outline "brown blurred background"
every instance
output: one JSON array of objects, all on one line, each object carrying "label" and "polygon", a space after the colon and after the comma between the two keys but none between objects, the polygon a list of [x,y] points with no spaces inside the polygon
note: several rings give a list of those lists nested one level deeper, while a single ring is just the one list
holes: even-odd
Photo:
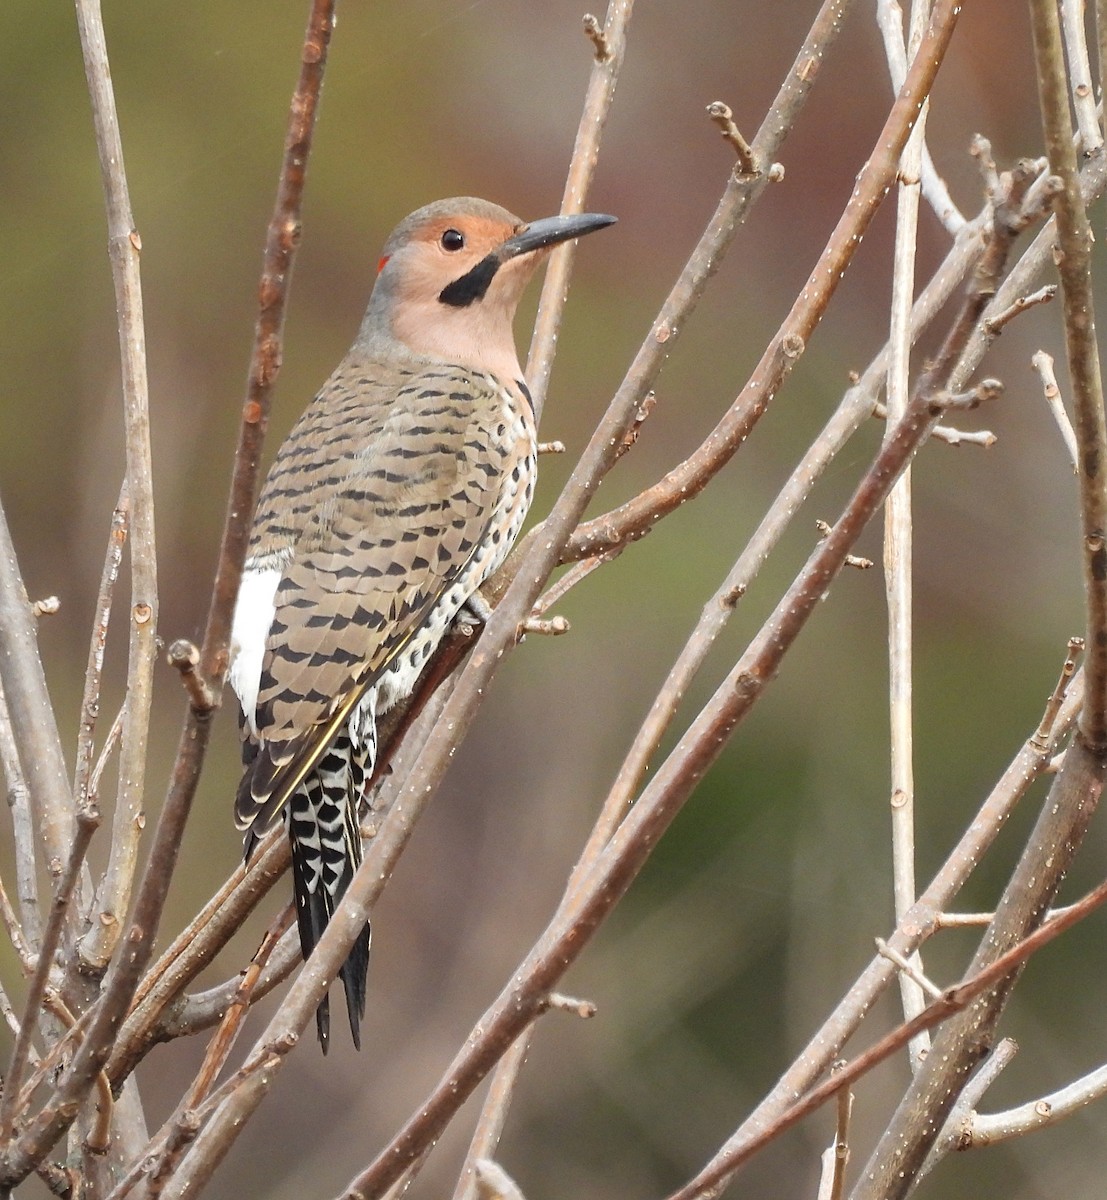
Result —
[{"label": "brown blurred background", "polygon": [[[510,1117],[501,1159],[529,1197],[659,1197],[696,1170],[773,1082],[891,927],[882,582],[877,571],[846,574],[625,902],[565,983],[600,1006],[593,1022],[546,1017]],[[878,219],[809,350],[747,446],[705,493],[569,597],[570,638],[529,642],[511,658],[376,914],[365,1051],[354,1055],[341,1029],[329,1061],[305,1044],[209,1189],[209,1196],[330,1197],[372,1156],[426,1092],[544,924],[626,745],[676,650],[798,455],[886,336],[892,205]],[[254,317],[254,294],[306,5],[147,0],[105,10],[134,208],[142,238],[164,639],[202,630]],[[556,212],[591,59],[576,3],[410,1],[340,6],[310,175],[270,452],[346,348],[360,319],[379,245],[400,216],[434,197],[478,193],[530,218]],[[63,610],[43,627],[43,650],[69,753],[105,536],[123,470],[116,334],[98,173],[72,7],[10,0],[0,9],[0,489],[32,596],[58,593]],[[1008,384],[1002,404],[972,419],[1000,435],[993,449],[929,445],[916,468],[918,878],[926,881],[1009,758],[1035,726],[1071,634],[1081,631],[1075,482],[1028,361],[1039,346],[1060,355],[1058,312],[1040,308],[1009,326],[985,368]],[[618,214],[620,225],[583,245],[542,433],[566,441],[570,455],[544,459],[535,514],[545,513],[716,202],[733,159],[703,112],[722,98],[751,138],[818,7],[814,0],[768,3],[640,4],[589,208]],[[860,5],[822,71],[809,106],[780,156],[788,173],[753,212],[659,382],[657,411],[599,495],[604,509],[645,486],[697,444],[739,389],[824,244],[888,110],[890,88],[869,4]],[[965,213],[978,210],[980,187],[966,148],[973,132],[989,135],[1001,166],[1041,151],[1028,27],[1023,5],[979,0],[967,5],[930,114],[930,147]],[[1023,1050],[987,1098],[991,1109],[1047,1092],[1106,1057],[1104,920],[1092,920],[1035,959],[1004,1026]],[[949,1160],[923,1187],[936,1198],[1102,1195],[1107,1111],[1102,1105],[1033,1138]],[[171,897],[167,937],[233,868],[241,848],[229,811],[237,773],[233,720],[224,713]],[[816,516],[833,520],[882,433],[875,421],[842,456],[739,610],[685,713],[708,694],[811,548]],[[733,1196],[813,1196],[832,1118],[824,1112],[762,1154],[733,1187]],[[155,1050],[139,1074],[153,1124],[161,1120],[202,1050],[198,1041]],[[151,816],[159,807],[184,705],[176,679],[161,669],[148,785]],[[904,1083],[900,1059],[864,1082],[855,1108],[856,1168]],[[964,896],[966,908],[989,907],[1034,815],[1028,799]],[[472,1104],[436,1152],[412,1194],[445,1195],[475,1112]],[[937,980],[955,979],[973,935],[945,933],[926,959]],[[927,211],[920,232],[920,275],[929,277],[949,238]],[[1103,837],[1094,830],[1072,886],[1102,874]],[[205,979],[234,974],[252,949],[257,923]],[[106,721],[120,698],[121,647],[115,634]],[[896,1015],[888,1001],[864,1029],[865,1042]],[[875,530],[861,550],[880,560]]]}]

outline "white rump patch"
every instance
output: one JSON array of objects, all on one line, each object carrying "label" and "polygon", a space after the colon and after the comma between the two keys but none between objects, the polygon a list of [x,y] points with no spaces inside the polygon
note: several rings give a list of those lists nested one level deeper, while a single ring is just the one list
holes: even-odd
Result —
[{"label": "white rump patch", "polygon": [[239,699],[251,733],[256,737],[256,705],[266,641],[275,613],[275,594],[282,572],[275,568],[262,569],[248,569],[244,572],[236,603],[231,633],[229,681]]}]

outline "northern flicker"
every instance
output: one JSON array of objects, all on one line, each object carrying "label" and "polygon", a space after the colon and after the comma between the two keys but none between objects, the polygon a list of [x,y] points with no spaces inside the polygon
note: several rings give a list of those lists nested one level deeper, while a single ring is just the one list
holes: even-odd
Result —
[{"label": "northern flicker", "polygon": [[[550,247],[613,223],[611,216],[584,214],[525,223],[496,205],[469,197],[428,204],[402,221],[384,245],[370,302],[355,342],[283,443],[261,493],[233,623],[230,680],[242,704],[244,772],[235,802],[236,824],[245,831],[246,855],[282,814],[290,839],[300,942],[306,960],[362,859],[358,812],[376,755],[376,718],[412,692],[421,670],[458,612],[504,559],[522,524],[532,497],[536,471],[536,420],[515,348],[512,323],[523,289]],[[341,970],[353,1041],[359,1047],[369,945],[367,925]],[[329,1005],[325,997],[317,1012],[318,1035],[325,1052],[329,1036]]]}]

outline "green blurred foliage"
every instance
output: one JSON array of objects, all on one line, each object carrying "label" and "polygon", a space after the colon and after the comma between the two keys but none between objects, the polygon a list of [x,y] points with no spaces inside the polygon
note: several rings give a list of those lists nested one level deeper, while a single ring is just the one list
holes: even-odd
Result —
[{"label": "green blurred foliage", "polygon": [[[530,1198],[659,1195],[694,1171],[774,1081],[890,928],[885,665],[882,582],[875,571],[842,577],[789,660],[566,986],[600,1003],[594,1022],[546,1019],[511,1116],[502,1158]],[[885,338],[893,206],[885,206],[810,348],[746,447],[710,487],[566,600],[573,636],[529,643],[512,658],[378,910],[365,1052],[301,1050],[211,1186],[210,1196],[330,1196],[371,1156],[425,1092],[546,920],[627,742],[694,620],[812,435]],[[163,637],[197,636],[204,620],[252,328],[254,291],[306,6],[152,0],[104,6],[131,188],[142,244],[156,477]],[[561,0],[341,5],[311,169],[272,435],[273,447],[345,349],[367,296],[378,245],[405,212],[439,195],[479,193],[531,218],[556,211],[590,62],[577,8]],[[59,593],[63,612],[43,627],[43,648],[67,746],[71,746],[103,542],[123,471],[115,329],[97,165],[71,9],[11,0],[0,11],[0,198],[6,250],[0,263],[0,488],[31,594]],[[1059,354],[1057,313],[1038,309],[1007,329],[986,369],[1007,382],[1006,399],[978,419],[1000,435],[992,450],[929,445],[916,468],[918,876],[927,879],[1037,718],[1081,613],[1074,480],[1027,363],[1039,345]],[[590,206],[620,215],[620,226],[583,245],[543,433],[566,441],[570,455],[544,461],[536,515],[546,511],[714,206],[732,161],[702,109],[721,97],[752,136],[817,5],[700,2],[640,6]],[[665,370],[643,437],[601,489],[597,509],[632,495],[696,446],[743,383],[821,249],[884,118],[889,88],[868,6],[859,6],[781,156],[787,174],[754,211]],[[974,213],[980,186],[965,147],[974,131],[991,136],[1000,165],[1039,151],[1028,29],[1020,6],[982,0],[968,7],[931,107],[930,146],[960,205]],[[999,1106],[1054,1087],[1103,1058],[1101,921],[1090,921],[1033,965],[1007,1022],[1023,1049],[989,1099]],[[1045,1135],[949,1161],[924,1187],[934,1197],[1097,1195],[1104,1164],[1104,1109],[1094,1108]],[[815,518],[836,515],[881,435],[874,425],[841,456],[746,598],[681,711],[686,718],[710,693],[812,547]],[[228,713],[211,757],[171,898],[167,935],[221,882],[240,852],[230,819],[236,742]],[[748,1168],[733,1195],[813,1195],[830,1117],[812,1119]],[[160,672],[149,783],[151,817],[160,805],[183,705],[176,680]],[[161,1047],[139,1073],[153,1124],[166,1115],[200,1046]],[[884,1121],[906,1069],[896,1061],[862,1085],[857,1103],[855,1167]],[[989,906],[1032,822],[1028,799],[967,892],[968,907]],[[443,1194],[465,1140],[464,1121],[443,1140],[414,1194]],[[938,979],[955,978],[972,942],[951,933],[927,957]],[[920,278],[940,261],[949,239],[927,212],[920,233]],[[233,975],[253,947],[253,924],[204,980]],[[106,714],[121,700],[120,634],[111,644]],[[1103,840],[1094,832],[1078,873],[1093,879]],[[891,1001],[873,1015],[863,1041],[896,1017]],[[880,561],[878,532],[861,549]]]}]

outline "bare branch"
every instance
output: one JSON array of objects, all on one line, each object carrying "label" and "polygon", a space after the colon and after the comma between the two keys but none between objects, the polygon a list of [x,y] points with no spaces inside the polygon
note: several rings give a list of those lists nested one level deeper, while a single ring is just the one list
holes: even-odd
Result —
[{"label": "bare branch", "polygon": [[76,9],[106,206],[109,254],[115,293],[122,376],[132,585],[126,707],[122,736],[119,778],[108,866],[95,900],[96,916],[78,947],[86,971],[103,971],[121,934],[133,884],[142,829],[145,771],[156,652],[158,604],[147,371],[139,263],[141,243],[133,218],[99,0],[78,0]]},{"label": "bare branch", "polygon": [[1055,297],[1057,292],[1057,285],[1050,284],[1042,287],[1029,295],[1017,297],[1011,305],[1003,311],[987,319],[984,324],[985,331],[991,334],[997,334],[1014,318],[1034,306],[1052,301]]},{"label": "bare branch", "polygon": [[[1020,971],[995,974],[994,963],[1006,961],[1012,948],[1043,933],[1038,927],[1080,843],[1102,792],[1104,766],[1087,750],[1079,733],[1067,751],[1064,766],[1054,781],[1031,836],[971,964],[970,974],[984,973],[998,982],[966,1011],[960,1013],[943,1028],[872,1155],[853,1194],[855,1200],[895,1199],[906,1195],[974,1067],[988,1050],[996,1023]],[[1068,920],[1067,915],[1051,921],[1045,930]]]},{"label": "bare branch", "polygon": [[[126,1077],[158,1035],[160,1023],[167,1018],[167,1011],[178,999],[186,986],[207,966],[286,870],[289,862],[289,844],[282,830],[275,830],[253,855],[248,869],[239,866],[227,882],[174,941],[148,972],[136,994],[132,1010],[120,1030],[107,1067],[109,1076],[116,1082]],[[210,1023],[219,1020],[233,996],[229,988]],[[192,1001],[179,1001],[182,1011]]]},{"label": "bare branch", "polygon": [[[911,475],[909,467],[894,485],[885,504],[883,563],[888,623],[891,854],[894,909],[897,923],[916,900],[915,860],[913,744],[912,566],[913,546]],[[903,416],[910,398],[910,319],[915,282],[916,239],[920,197],[920,184],[928,104],[924,106],[900,159],[889,337],[889,363],[886,389],[889,426]],[[909,1019],[923,1009],[926,998],[911,969],[900,974],[900,986],[904,1016]],[[909,49],[913,56],[924,34],[929,5],[917,0],[911,6]],[[924,1033],[909,1047],[912,1066],[929,1051],[929,1038]],[[916,955],[915,966],[921,974],[921,962]]]},{"label": "bare branch", "polygon": [[17,894],[20,912],[18,918],[4,893],[3,900],[3,916],[13,942],[19,950],[25,973],[29,973],[28,963],[34,963],[34,949],[40,937],[40,917],[36,863],[35,829],[28,787],[20,764],[17,742],[9,717],[2,682],[0,682],[0,763],[6,783],[6,796],[12,818]]},{"label": "bare branch", "polygon": [[10,939],[20,961],[21,969],[26,977],[33,973],[36,957],[25,937],[19,921],[1,880],[0,881],[0,914]]},{"label": "bare branch", "polygon": [[101,683],[107,635],[115,586],[119,571],[128,528],[130,509],[128,488],[125,480],[112,519],[98,595],[80,712],[81,718],[76,755],[73,790],[76,803],[82,805],[88,792],[96,726],[100,711]]},{"label": "bare branch", "polygon": [[[937,925],[938,917],[948,906],[1006,822],[1010,812],[1035,779],[1048,768],[1054,745],[1073,727],[1083,698],[1078,675],[1052,728],[1052,745],[1044,750],[1031,738],[1023,745],[937,874],[886,943],[904,957],[911,955]],[[876,956],[763,1100],[700,1173],[715,1176],[717,1169],[734,1155],[741,1154],[792,1106],[795,1096],[805,1093],[832,1064],[873,1004],[894,977],[895,967],[885,955]],[[724,1187],[733,1172],[724,1169],[716,1175]]]},{"label": "bare branch", "polygon": [[[603,30],[592,14],[584,16],[584,30],[594,45],[595,55],[562,199],[561,212],[567,214],[582,212],[597,164],[601,137],[613,99],[625,52],[627,32],[633,8],[633,0],[610,0]],[[565,243],[553,251],[544,279],[526,367],[526,374],[537,420],[541,417],[548,389],[557,339],[565,306],[575,253],[575,243]]]},{"label": "bare branch", "polygon": [[916,984],[921,992],[933,999],[941,995],[942,990],[923,974],[919,967],[890,946],[884,939],[877,937],[875,941],[877,953],[893,962],[902,974],[909,976]]},{"label": "bare branch", "polygon": [[[72,795],[57,728],[38,651],[36,624],[20,573],[6,518],[0,507],[0,688],[19,758],[20,775],[24,778],[36,829],[42,843],[51,873],[57,876],[66,860],[73,830]],[[24,932],[30,939],[34,935],[24,910]],[[25,874],[20,882],[30,882]]]},{"label": "bare branch", "polygon": [[[897,0],[878,0],[876,8],[877,23],[882,37],[892,85],[897,92],[902,86],[907,72],[907,51],[904,35],[902,12]],[[953,201],[946,184],[937,171],[924,140],[922,147],[921,170],[907,176],[913,181],[920,178],[923,195],[935,214],[951,235],[956,236],[964,226],[965,219]],[[912,27],[912,51],[917,43],[917,28],[913,8]]]},{"label": "bare branch", "polygon": [[1056,1091],[1001,1113],[989,1114],[974,1113],[966,1124],[953,1148],[961,1149],[992,1144],[1055,1124],[1107,1095],[1107,1066],[1102,1066]]},{"label": "bare branch", "polygon": [[737,159],[736,171],[744,175],[756,174],[759,168],[752,149],[741,133],[734,121],[732,110],[723,101],[715,101],[707,106],[707,113],[712,122],[718,126],[722,137],[734,148]]},{"label": "bare branch", "polygon": [[1032,366],[1042,381],[1044,398],[1059,429],[1075,473],[1079,475],[1079,451],[1076,435],[1062,400],[1054,369],[1054,359],[1044,351],[1040,350],[1033,355],[1031,360]]},{"label": "bare branch", "polygon": [[1032,0],[1031,8],[1043,124],[1051,170],[1063,181],[1063,190],[1055,199],[1065,331],[1081,472],[1080,488],[1087,629],[1086,702],[1081,718],[1081,733],[1091,753],[1107,753],[1107,503],[1102,467],[1107,458],[1107,439],[1090,273],[1092,235],[1079,185],[1057,9],[1049,0]]},{"label": "bare branch", "polygon": [[[1041,927],[1005,952],[989,966],[969,974],[962,983],[947,990],[913,1019],[902,1024],[788,1107],[778,1119],[764,1126],[740,1146],[733,1146],[727,1154],[718,1156],[692,1180],[670,1196],[667,1200],[703,1200],[716,1195],[740,1167],[760,1149],[904,1046],[920,1031],[963,1017],[973,1001],[1012,974],[1017,974],[1032,954],[1107,901],[1107,882],[1100,885],[1075,906],[1071,918],[1060,918]],[[867,1188],[867,1176],[863,1174],[859,1188]],[[940,1037],[935,1043],[935,1054],[941,1044]],[[914,1179],[904,1184],[909,1188]]]},{"label": "bare branch", "polygon": [[[562,557],[562,562],[596,554],[629,537],[639,536],[664,516],[699,493],[746,439],[807,344],[898,170],[899,158],[931,87],[960,10],[951,0],[943,0],[935,7],[935,17],[871,154],[861,171],[847,205],[824,250],[787,317],[765,351],[746,386],[698,450],[673,469],[659,483],[609,513],[587,522],[576,530]],[[661,346],[667,345],[679,326],[663,312],[654,327],[654,340]],[[765,125],[753,144],[758,162],[771,158],[771,138],[780,136],[778,129],[765,136]],[[741,176],[742,186],[757,187],[763,176],[751,181]],[[643,391],[652,384],[652,376],[645,377]],[[739,186],[737,177],[731,179],[731,188]],[[644,355],[639,353],[632,374]]]},{"label": "bare branch", "polygon": [[1101,150],[1104,143],[1100,127],[1085,32],[1085,0],[1061,0],[1060,6],[1064,41],[1072,90],[1072,102],[1080,137],[1080,148],[1084,156],[1089,157]]},{"label": "bare branch", "polygon": [[9,1142],[17,1114],[17,1103],[39,1017],[63,927],[79,881],[87,849],[100,820],[98,811],[93,807],[83,806],[77,813],[75,836],[65,870],[59,881],[38,952],[38,961],[30,983],[21,1026],[4,1079],[4,1085],[0,1107],[0,1144]]},{"label": "bare branch", "polygon": [[951,1151],[965,1149],[972,1144],[973,1130],[978,1118],[975,1111],[983,1096],[1013,1059],[1018,1050],[1018,1045],[1012,1038],[1004,1037],[997,1045],[966,1085],[951,1113],[942,1132],[931,1151],[920,1172],[920,1180]]},{"label": "bare branch", "polygon": [[[822,1173],[817,1200],[840,1200],[843,1193],[845,1171],[849,1158],[849,1127],[854,1096],[850,1090],[844,1089],[837,1094],[837,1120],[834,1140],[822,1156]],[[832,1071],[840,1069],[841,1063],[832,1066]]]}]

